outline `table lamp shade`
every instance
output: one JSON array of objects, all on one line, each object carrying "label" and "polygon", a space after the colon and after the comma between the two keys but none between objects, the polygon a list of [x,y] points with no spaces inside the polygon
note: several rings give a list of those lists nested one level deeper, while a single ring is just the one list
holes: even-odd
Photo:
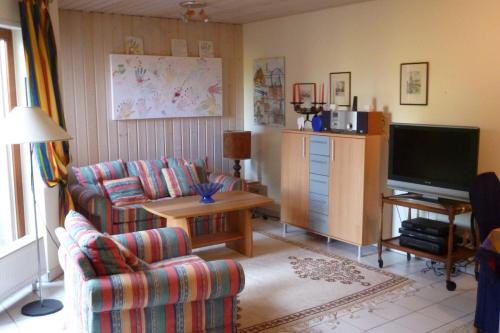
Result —
[{"label": "table lamp shade", "polygon": [[18,106],[8,113],[4,119],[0,121],[0,139],[2,143],[6,144],[39,143],[53,141],[65,141],[73,138],[69,134],[55,122],[44,112],[39,107],[20,107]]},{"label": "table lamp shade", "polygon": [[237,160],[243,160],[251,158],[251,131],[225,131],[223,134],[223,152],[224,158],[227,158]]}]

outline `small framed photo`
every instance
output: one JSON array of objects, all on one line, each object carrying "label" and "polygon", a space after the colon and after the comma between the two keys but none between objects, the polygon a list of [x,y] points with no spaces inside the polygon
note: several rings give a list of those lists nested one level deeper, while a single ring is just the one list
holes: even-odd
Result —
[{"label": "small framed photo", "polygon": [[350,106],[351,94],[351,72],[335,72],[330,74],[330,104],[335,104],[338,106]]},{"label": "small framed photo", "polygon": [[419,62],[417,63],[402,63],[400,66],[400,105],[428,105],[428,86],[429,62]]},{"label": "small framed photo", "polygon": [[184,39],[173,39],[172,38],[171,43],[172,56],[177,57],[186,57],[188,56],[187,45],[187,41]]},{"label": "small framed photo", "polygon": [[206,58],[213,58],[214,56],[214,51],[213,42],[211,41],[201,41],[200,39],[199,44],[199,57]]},{"label": "small framed photo", "polygon": [[298,83],[294,85],[294,90],[296,86],[297,92],[297,94],[299,98],[299,102],[303,102],[302,107],[307,108],[311,108],[316,101],[316,84],[314,83]]},{"label": "small framed photo", "polygon": [[128,36],[125,38],[125,42],[126,54],[143,55],[144,53],[143,46],[143,42],[142,38],[133,36]]}]

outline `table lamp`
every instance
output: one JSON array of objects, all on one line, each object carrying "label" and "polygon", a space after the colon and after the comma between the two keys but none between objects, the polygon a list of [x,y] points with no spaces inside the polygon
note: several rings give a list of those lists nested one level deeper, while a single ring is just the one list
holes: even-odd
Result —
[{"label": "table lamp", "polygon": [[29,316],[42,316],[57,312],[63,308],[62,304],[59,300],[43,298],[41,258],[38,230],[36,206],[36,198],[34,188],[33,165],[33,149],[35,143],[44,143],[52,141],[65,141],[73,138],[62,128],[55,123],[47,114],[37,107],[16,107],[10,112],[9,112],[0,124],[0,141],[5,144],[29,144],[30,154],[31,188],[34,210],[35,233],[37,254],[38,267],[37,280],[38,278],[39,299],[23,306],[21,310],[22,314]]},{"label": "table lamp", "polygon": [[251,131],[224,131],[223,136],[223,158],[234,159],[234,176],[238,178],[240,177],[240,172],[241,168],[240,164],[240,160],[251,159]]}]

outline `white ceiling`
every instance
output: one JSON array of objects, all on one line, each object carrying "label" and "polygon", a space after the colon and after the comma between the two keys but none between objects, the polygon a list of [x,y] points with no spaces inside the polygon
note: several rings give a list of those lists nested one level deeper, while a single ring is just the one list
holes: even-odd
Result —
[{"label": "white ceiling", "polygon": [[[208,4],[206,11],[209,15],[211,21],[215,22],[234,23],[241,24],[307,12],[366,1],[369,0],[205,0]],[[159,17],[178,18],[181,11],[179,5],[180,0],[59,0],[59,9],[66,9],[132,15]]]}]

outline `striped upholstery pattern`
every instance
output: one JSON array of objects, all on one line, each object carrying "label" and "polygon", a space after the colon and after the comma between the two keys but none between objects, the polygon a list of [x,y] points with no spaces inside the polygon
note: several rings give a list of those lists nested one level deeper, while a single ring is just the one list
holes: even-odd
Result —
[{"label": "striped upholstery pattern", "polygon": [[72,210],[65,219],[65,227],[69,234],[78,244],[80,248],[90,260],[91,263],[94,268],[97,275],[101,276],[124,273],[129,273],[133,271],[127,264],[123,255],[115,242],[110,238],[97,231],[82,215]]},{"label": "striped upholstery pattern", "polygon": [[223,184],[223,186],[220,191],[223,192],[238,191],[238,190],[242,191],[246,190],[246,186],[244,180],[235,177],[224,175],[210,175],[209,180],[210,178],[210,182],[218,183]]},{"label": "striped upholstery pattern", "polygon": [[171,167],[183,165],[188,164],[194,164],[198,177],[201,183],[209,182],[208,181],[208,167],[207,156],[203,159],[188,160],[180,158],[170,157],[163,158],[167,161],[167,167]]},{"label": "striped upholstery pattern", "polygon": [[81,167],[73,167],[73,172],[79,183],[84,186],[88,184],[96,184],[105,180],[124,178],[128,176],[126,171],[124,162],[121,160],[114,161],[104,162],[92,165]]},{"label": "striped upholstery pattern", "polygon": [[139,177],[134,176],[119,179],[105,180],[102,183],[105,189],[107,194],[114,205],[119,206],[129,205],[134,203],[138,203],[147,201],[148,199],[144,194]]},{"label": "striped upholstery pattern", "polygon": [[151,199],[157,199],[169,196],[167,184],[162,176],[161,170],[167,167],[166,161],[161,160],[141,160],[137,161],[126,162],[127,169],[130,176],[138,176],[142,184],[145,194]]},{"label": "striped upholstery pattern", "polygon": [[192,164],[185,164],[183,165],[173,166],[168,168],[162,169],[163,176],[166,181],[169,191],[171,197],[178,197],[190,195],[194,195],[195,193],[191,186],[200,182],[197,176],[197,174]]},{"label": "striped upholstery pattern", "polygon": [[93,267],[88,258],[85,254],[80,248],[76,242],[68,233],[64,228],[58,227],[55,231],[56,235],[58,238],[62,247],[64,248],[70,257],[68,260],[72,260],[76,265],[75,265],[78,270],[78,273],[82,276],[84,280],[88,280],[92,278],[96,277],[96,273]]},{"label": "striped upholstery pattern", "polygon": [[114,235],[113,238],[126,247],[133,253],[147,262],[150,263],[176,257],[181,257],[191,254],[191,243],[189,237],[183,229],[179,228],[161,228],[124,234]]},{"label": "striped upholstery pattern", "polygon": [[141,271],[145,270],[150,269],[150,265],[146,262],[138,257],[131,251],[126,247],[119,242],[112,238],[111,238],[119,250],[123,257],[127,265],[128,266],[134,271]]},{"label": "striped upholstery pattern", "polygon": [[191,235],[204,235],[213,233],[218,232],[222,232],[227,231],[226,214],[215,214],[210,216],[204,216],[192,218],[189,219],[189,226]]},{"label": "striped upholstery pattern", "polygon": [[[148,270],[97,277],[89,275],[85,279],[81,267],[81,253],[77,255],[73,244],[63,239],[72,238],[68,231],[61,228],[56,231],[61,244],[59,251],[59,258],[64,271],[64,281],[67,299],[65,305],[69,316],[66,324],[78,326],[72,327],[73,331],[95,333],[105,333],[208,332],[237,332],[237,294],[244,289],[244,273],[240,264],[232,260],[222,260],[206,262],[196,256],[190,255],[190,249],[185,240],[174,240],[175,236],[187,237],[183,231],[175,228],[172,232],[167,228],[162,229],[154,236],[145,231],[122,235],[112,237],[121,243],[137,244],[135,254],[147,255],[151,258],[165,257],[151,264]],[[93,227],[78,215],[72,212],[67,219],[68,227],[74,227],[73,233],[78,236],[85,233],[83,229],[94,231]],[[185,256],[166,258],[177,253],[189,253]],[[146,246],[141,244],[143,239],[148,239]],[[163,247],[171,249],[167,251],[158,250]],[[147,258],[138,256],[142,261]],[[150,253],[162,253],[156,255]]]},{"label": "striped upholstery pattern", "polygon": [[[185,303],[213,298],[219,298],[238,294],[244,288],[244,275],[241,265],[232,260],[220,260],[209,262],[202,262],[157,268],[153,270],[97,278],[88,281],[91,292],[89,303],[90,310],[94,312],[102,312],[121,309],[141,308],[180,303]],[[139,293],[135,292],[128,293],[124,291],[132,288],[143,291]],[[149,281],[157,281],[157,283],[149,283]]]}]

